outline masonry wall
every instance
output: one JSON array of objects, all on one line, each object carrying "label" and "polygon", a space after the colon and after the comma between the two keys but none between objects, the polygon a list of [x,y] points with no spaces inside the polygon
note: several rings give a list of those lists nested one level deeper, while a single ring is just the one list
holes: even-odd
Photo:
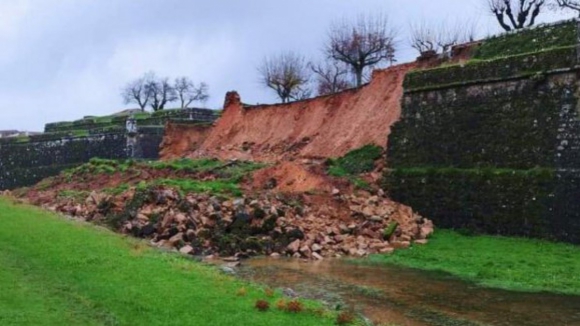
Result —
[{"label": "masonry wall", "polygon": [[162,111],[151,114],[147,113],[136,116],[137,133],[128,133],[125,126],[127,117],[104,117],[94,118],[90,117],[72,122],[61,122],[47,124],[45,129],[48,133],[26,137],[0,139],[0,190],[9,189],[32,185],[47,177],[55,175],[61,171],[88,162],[91,158],[120,159],[146,159],[155,160],[159,158],[159,151],[164,132],[164,124],[169,121],[188,123],[212,123],[217,117],[216,111],[204,109],[187,109]]},{"label": "masonry wall", "polygon": [[[507,57],[496,51],[497,57],[485,60],[476,60],[464,65],[412,72],[406,77],[401,120],[392,127],[387,157],[390,170],[385,175],[385,188],[395,200],[405,203],[432,219],[441,227],[496,234],[525,236],[580,243],[580,209],[577,198],[580,198],[580,134],[577,45],[557,44],[551,48],[525,54],[516,53]],[[569,42],[576,39],[576,22],[567,22],[563,24],[523,32],[535,35],[546,35],[549,39]],[[489,41],[487,48],[502,49],[494,44],[499,39],[506,49],[512,49],[504,37]],[[517,41],[517,34],[508,34],[507,38]],[[552,35],[564,35],[569,37],[556,39]]]}]

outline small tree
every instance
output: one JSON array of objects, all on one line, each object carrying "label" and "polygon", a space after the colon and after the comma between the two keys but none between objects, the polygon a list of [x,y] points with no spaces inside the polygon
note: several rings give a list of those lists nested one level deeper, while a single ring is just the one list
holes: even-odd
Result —
[{"label": "small tree", "polygon": [[468,23],[457,23],[453,25],[449,25],[445,23],[440,24],[437,26],[427,25],[424,21],[416,25],[411,25],[411,37],[410,42],[412,47],[422,54],[431,51],[438,53],[448,53],[454,45],[476,40],[476,25]]},{"label": "small tree", "polygon": [[169,78],[158,78],[153,76],[150,81],[145,84],[145,88],[146,92],[150,97],[149,104],[153,111],[159,111],[164,109],[167,103],[175,101],[177,97],[175,90],[169,82]]},{"label": "small tree", "polygon": [[516,29],[520,29],[534,25],[537,17],[541,12],[547,0],[487,0],[488,2],[489,9],[495,16],[499,24],[504,30],[509,31]]},{"label": "small tree", "polygon": [[173,86],[177,97],[179,100],[181,109],[185,109],[192,103],[197,101],[201,102],[205,102],[209,98],[208,91],[208,85],[202,82],[197,87],[189,78],[185,77],[175,78],[174,86]]},{"label": "small tree", "polygon": [[325,48],[325,52],[328,58],[347,64],[355,75],[356,79],[356,85],[361,87],[363,80],[363,76],[366,69],[371,68],[384,61],[391,63],[395,61],[395,38],[397,30],[389,25],[388,19],[385,16],[380,15],[376,16],[359,16],[355,22],[349,22],[345,20],[339,22],[335,22],[331,27]]},{"label": "small tree", "polygon": [[277,95],[284,104],[291,100],[298,100],[310,95],[306,86],[310,79],[310,75],[307,64],[304,57],[293,52],[286,52],[277,56],[271,57],[266,57],[258,68],[261,78],[261,83],[265,86],[275,91]]},{"label": "small tree", "polygon": [[125,104],[133,103],[138,105],[142,111],[144,111],[150,99],[149,90],[147,86],[154,77],[154,73],[150,72],[138,79],[127,84],[122,90],[121,95]]},{"label": "small tree", "polygon": [[568,9],[573,10],[578,12],[579,18],[580,16],[580,0],[555,0],[555,3],[552,4],[552,7],[562,9]]},{"label": "small tree", "polygon": [[345,63],[335,61],[331,63],[326,63],[325,65],[317,64],[310,64],[310,66],[315,75],[318,95],[324,95],[336,93],[355,86],[348,80],[349,70]]}]

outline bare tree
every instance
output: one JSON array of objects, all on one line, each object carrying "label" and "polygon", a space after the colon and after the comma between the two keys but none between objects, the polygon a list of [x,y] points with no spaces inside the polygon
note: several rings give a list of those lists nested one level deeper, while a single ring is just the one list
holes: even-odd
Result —
[{"label": "bare tree", "polygon": [[324,95],[336,93],[355,86],[348,79],[349,71],[348,66],[341,62],[335,61],[324,65],[320,64],[309,64],[316,77],[317,91],[318,95]]},{"label": "bare tree", "polygon": [[307,85],[310,79],[310,72],[304,57],[293,52],[286,52],[273,57],[266,57],[258,68],[261,78],[261,83],[265,86],[274,90],[283,103],[287,103],[290,100],[295,100],[302,99],[308,95]]},{"label": "bare tree", "polygon": [[508,31],[520,29],[534,25],[537,17],[541,12],[547,0],[487,0],[488,2],[489,10],[494,14],[500,25],[504,30]]},{"label": "bare tree", "polygon": [[355,22],[349,22],[345,20],[334,23],[331,27],[329,34],[328,41],[325,47],[325,52],[328,57],[334,60],[342,62],[348,65],[356,77],[356,85],[361,87],[363,80],[363,76],[365,69],[373,67],[384,61],[394,62],[395,54],[395,37],[397,33],[396,29],[389,25],[388,19],[382,15],[375,16],[359,16]]},{"label": "bare tree", "polygon": [[196,86],[190,78],[184,77],[180,77],[175,79],[174,86],[173,86],[177,97],[180,102],[181,109],[185,109],[192,103],[197,101],[201,102],[205,102],[209,97],[208,92],[208,88],[207,84],[203,82]]},{"label": "bare tree", "polygon": [[411,25],[411,37],[410,42],[412,47],[422,54],[432,51],[436,53],[448,53],[454,45],[476,40],[476,23],[462,23],[458,22],[452,25],[446,23],[442,23],[436,26],[427,24],[424,22],[415,25]]},{"label": "bare tree", "polygon": [[573,10],[578,12],[579,18],[580,16],[580,0],[555,0],[553,4],[552,3],[552,7],[557,8],[568,9]]},{"label": "bare tree", "polygon": [[410,39],[411,47],[417,50],[421,54],[427,53],[432,51],[437,52],[438,48],[437,34],[434,28],[427,25],[423,20],[420,24],[411,24],[411,35]]},{"label": "bare tree", "polygon": [[146,92],[150,97],[149,104],[153,111],[159,111],[164,109],[167,103],[177,100],[177,96],[174,88],[169,82],[169,78],[158,78],[153,75],[150,81],[145,84],[145,88]]},{"label": "bare tree", "polygon": [[147,86],[154,77],[154,73],[150,72],[140,78],[127,84],[122,90],[121,94],[125,105],[126,104],[134,103],[138,105],[142,111],[144,111],[150,99],[150,95]]}]

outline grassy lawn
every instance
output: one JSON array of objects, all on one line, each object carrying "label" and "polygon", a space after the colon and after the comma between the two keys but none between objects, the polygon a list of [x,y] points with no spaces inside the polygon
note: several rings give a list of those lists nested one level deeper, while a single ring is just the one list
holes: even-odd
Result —
[{"label": "grassy lawn", "polygon": [[[272,297],[267,297],[264,290],[241,282],[222,274],[215,269],[173,254],[159,252],[136,240],[120,236],[106,230],[83,223],[69,221],[36,208],[14,204],[0,197],[0,325],[333,325],[335,319],[331,316],[321,317],[311,312],[291,313],[275,309],[275,303],[280,297],[276,294]],[[259,312],[253,307],[257,299],[264,299],[270,302],[272,308],[266,312]],[[242,286],[248,290],[245,296],[238,295]],[[306,307],[317,307],[315,303],[306,302]]]},{"label": "grassy lawn", "polygon": [[488,236],[478,236],[470,237],[461,235],[455,232],[444,230],[437,230],[427,246],[415,246],[407,250],[398,250],[392,255],[376,255],[369,258],[370,262],[382,264],[391,264],[427,270],[447,272],[460,278],[485,286],[521,291],[546,291],[570,294],[580,295],[580,246],[526,239]]}]

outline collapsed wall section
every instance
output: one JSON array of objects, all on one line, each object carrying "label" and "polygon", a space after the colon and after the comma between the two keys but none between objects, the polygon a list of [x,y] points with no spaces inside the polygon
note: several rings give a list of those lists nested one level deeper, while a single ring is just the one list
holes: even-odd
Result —
[{"label": "collapsed wall section", "polygon": [[[249,106],[243,105],[237,93],[229,93],[221,117],[198,148],[190,152],[188,156],[211,156],[226,159],[235,158],[274,161],[291,157],[315,158],[320,157],[339,157],[354,149],[370,144],[385,147],[390,125],[399,118],[402,92],[402,84],[406,73],[413,65],[409,64],[376,71],[370,83],[362,87],[331,95],[285,104]],[[179,153],[168,145],[163,153]],[[179,144],[179,140],[171,141],[166,144],[172,143]]]},{"label": "collapsed wall section", "polygon": [[[422,214],[433,219],[437,226],[496,234],[538,237],[580,243],[580,156],[580,134],[577,45],[539,49],[537,53],[519,54],[487,60],[476,60],[467,64],[413,72],[406,77],[401,120],[393,126],[387,154],[388,165],[391,169],[385,176],[385,188],[395,200],[411,206]],[[576,22],[566,22],[560,25],[550,26],[544,34],[541,28],[533,31],[534,35],[549,35],[551,42],[553,33],[573,33],[565,40],[576,39]],[[504,38],[495,38],[509,50]],[[490,40],[487,48],[499,48]],[[509,39],[517,40],[517,34],[508,34]]]}]

